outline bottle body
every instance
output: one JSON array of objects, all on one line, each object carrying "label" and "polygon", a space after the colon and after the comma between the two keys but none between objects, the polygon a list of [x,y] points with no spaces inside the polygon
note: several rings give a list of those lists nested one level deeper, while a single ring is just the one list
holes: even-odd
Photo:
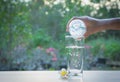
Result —
[{"label": "bottle body", "polygon": [[69,32],[74,39],[77,39],[81,37],[84,37],[85,31],[86,33],[86,28],[85,23],[81,20],[79,19],[75,19],[71,21],[68,26],[69,26]]}]

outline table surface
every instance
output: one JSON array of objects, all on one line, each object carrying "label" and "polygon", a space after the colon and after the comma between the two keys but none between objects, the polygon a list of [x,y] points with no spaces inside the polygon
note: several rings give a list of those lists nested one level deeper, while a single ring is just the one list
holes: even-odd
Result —
[{"label": "table surface", "polygon": [[74,80],[65,79],[61,79],[60,74],[59,76],[59,71],[1,71],[0,74],[0,82],[120,82],[120,71],[84,71],[83,74],[83,78],[82,80],[78,80],[74,79]]}]

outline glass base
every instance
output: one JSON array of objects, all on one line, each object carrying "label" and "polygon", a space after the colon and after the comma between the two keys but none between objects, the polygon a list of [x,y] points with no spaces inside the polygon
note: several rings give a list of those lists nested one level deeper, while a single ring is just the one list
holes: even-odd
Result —
[{"label": "glass base", "polygon": [[84,76],[83,75],[82,71],[75,69],[71,69],[73,70],[70,70],[68,75],[70,79],[80,79]]},{"label": "glass base", "polygon": [[68,82],[83,82],[83,75],[81,74],[82,75],[74,76],[69,76],[68,78]]}]

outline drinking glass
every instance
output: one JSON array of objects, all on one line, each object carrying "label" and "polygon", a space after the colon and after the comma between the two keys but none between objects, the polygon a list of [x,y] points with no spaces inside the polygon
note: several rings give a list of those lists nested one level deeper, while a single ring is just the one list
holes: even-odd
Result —
[{"label": "drinking glass", "polygon": [[77,79],[82,78],[83,72],[83,63],[84,49],[84,37],[80,37],[79,39],[74,39],[71,35],[67,35],[65,36],[66,46],[66,52],[68,59],[68,63],[67,67],[68,75],[70,78],[79,78]]}]

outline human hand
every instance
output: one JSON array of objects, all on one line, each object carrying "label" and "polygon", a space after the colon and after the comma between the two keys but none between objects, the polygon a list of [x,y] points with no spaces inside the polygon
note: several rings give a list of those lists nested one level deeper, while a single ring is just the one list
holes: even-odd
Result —
[{"label": "human hand", "polygon": [[78,19],[82,20],[85,24],[87,29],[85,30],[87,30],[85,34],[84,33],[85,38],[92,34],[93,34],[101,30],[103,30],[99,28],[100,23],[99,25],[100,22],[99,19],[96,19],[88,16],[84,16],[82,17],[74,17],[69,20],[67,25],[66,28],[67,33],[69,30],[69,25],[72,20]]}]

